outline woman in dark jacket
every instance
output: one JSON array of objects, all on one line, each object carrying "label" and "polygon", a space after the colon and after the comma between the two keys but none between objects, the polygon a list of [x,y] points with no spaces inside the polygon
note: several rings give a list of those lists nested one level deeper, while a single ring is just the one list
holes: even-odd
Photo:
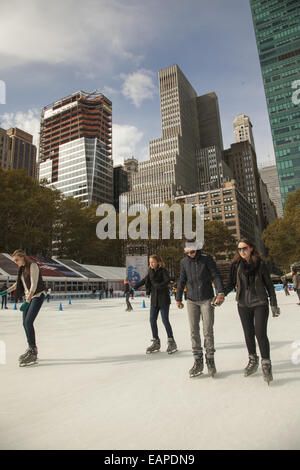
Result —
[{"label": "woman in dark jacket", "polygon": [[273,380],[270,356],[270,347],[267,335],[267,325],[269,313],[268,296],[270,299],[270,303],[273,316],[278,316],[280,311],[277,305],[277,301],[274,287],[267,268],[258,251],[253,243],[243,237],[238,243],[237,251],[232,262],[229,279],[224,294],[226,295],[236,287],[236,299],[238,303],[238,309],[244,333],[249,356],[249,362],[244,371],[244,375],[248,376],[256,372],[258,368],[259,359],[256,353],[256,347],[255,336],[256,336],[260,351],[262,360],[262,368],[264,379],[268,383]]},{"label": "woman in dark jacket", "polygon": [[169,311],[171,300],[170,301],[169,284],[170,280],[168,272],[164,267],[164,264],[159,256],[154,254],[149,257],[149,268],[147,276],[134,286],[136,290],[144,284],[146,288],[147,295],[151,294],[150,322],[153,338],[152,345],[147,348],[146,353],[148,354],[160,350],[160,340],[158,334],[157,322],[159,311],[161,312],[162,321],[166,330],[168,338],[168,343],[167,352],[171,354],[177,351],[177,346],[173,336],[173,333],[171,325],[169,321]]}]

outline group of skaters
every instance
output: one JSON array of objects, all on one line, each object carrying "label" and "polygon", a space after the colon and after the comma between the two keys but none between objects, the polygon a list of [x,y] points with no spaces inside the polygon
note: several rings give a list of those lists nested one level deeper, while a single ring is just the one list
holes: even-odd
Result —
[{"label": "group of skaters", "polygon": [[[278,317],[280,313],[277,303],[276,293],[266,265],[254,244],[249,240],[243,238],[238,241],[236,252],[232,261],[228,282],[225,287],[214,259],[190,243],[186,244],[180,266],[180,273],[176,293],[176,304],[179,309],[183,309],[182,299],[186,288],[186,300],[194,363],[189,372],[191,378],[202,375],[204,368],[203,350],[200,333],[200,320],[202,316],[205,356],[208,374],[213,377],[217,373],[214,357],[215,350],[214,337],[214,308],[222,305],[227,295],[235,288],[237,307],[250,360],[244,370],[244,376],[248,377],[256,372],[259,366],[259,358],[257,354],[256,337],[261,358],[261,364],[264,380],[268,383],[273,380],[269,340],[267,334],[267,327],[269,315],[269,301],[273,317]],[[46,294],[45,286],[38,265],[29,258],[23,250],[17,250],[11,255],[18,268],[17,283],[0,292],[2,297],[15,290],[17,299],[25,295],[25,299],[20,308],[23,314],[23,323],[29,348],[19,359],[19,366],[26,366],[36,363],[38,354],[33,323],[39,312]],[[146,277],[134,285],[135,291],[144,285],[147,293],[150,297],[150,323],[152,334],[152,343],[145,352],[149,354],[159,351],[161,346],[157,323],[159,311],[167,334],[167,351],[170,355],[176,352],[177,348],[169,318],[170,300],[170,277],[160,256],[155,253],[149,257],[149,268]],[[132,309],[129,299],[132,290],[127,279],[125,282],[125,293],[128,312]],[[296,273],[296,290],[300,296],[300,274]]]}]

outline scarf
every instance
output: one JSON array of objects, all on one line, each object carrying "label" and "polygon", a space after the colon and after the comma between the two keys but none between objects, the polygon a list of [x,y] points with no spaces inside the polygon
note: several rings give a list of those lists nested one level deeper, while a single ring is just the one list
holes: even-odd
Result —
[{"label": "scarf", "polygon": [[247,290],[250,286],[250,285],[254,283],[255,275],[259,268],[260,264],[260,259],[258,259],[254,262],[250,261],[250,263],[248,263],[242,259],[240,261],[240,272],[245,276],[246,282],[246,286]]}]

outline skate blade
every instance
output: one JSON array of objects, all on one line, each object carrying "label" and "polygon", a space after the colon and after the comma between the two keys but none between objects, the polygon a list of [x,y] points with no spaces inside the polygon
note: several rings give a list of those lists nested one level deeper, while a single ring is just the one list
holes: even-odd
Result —
[{"label": "skate blade", "polygon": [[35,362],[25,363],[19,363],[20,368],[21,367],[25,367],[29,366],[38,365],[38,361],[33,361]]},{"label": "skate blade", "polygon": [[161,351],[159,350],[155,350],[157,351],[146,351],[146,354],[151,354],[156,353]]},{"label": "skate blade", "polygon": [[178,350],[177,349],[173,351],[168,351],[167,350],[168,354],[173,354],[177,352]]},{"label": "skate blade", "polygon": [[190,375],[190,378],[194,378],[199,377],[204,374],[202,373],[204,372],[200,372],[200,373],[192,375]]}]

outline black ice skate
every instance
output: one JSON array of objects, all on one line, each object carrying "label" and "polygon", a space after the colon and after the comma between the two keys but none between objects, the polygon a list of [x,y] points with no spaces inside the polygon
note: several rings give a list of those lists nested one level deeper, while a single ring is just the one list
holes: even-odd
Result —
[{"label": "black ice skate", "polygon": [[37,347],[30,347],[25,351],[26,352],[19,357],[19,362],[22,362],[29,353],[30,353],[33,349],[37,356],[38,352]]},{"label": "black ice skate", "polygon": [[271,361],[269,360],[262,360],[262,369],[264,381],[265,381],[269,384],[273,380],[272,371]]},{"label": "black ice skate", "polygon": [[19,363],[19,366],[22,367],[31,365],[39,363],[37,361],[37,349],[35,348],[30,348],[29,352],[25,356]]},{"label": "black ice skate", "polygon": [[152,341],[152,345],[147,348],[146,353],[146,354],[150,354],[156,352],[158,352],[160,349],[160,340],[158,339],[153,339]]},{"label": "black ice skate", "polygon": [[176,352],[177,350],[177,346],[175,341],[174,338],[168,338],[168,343],[167,352],[168,354],[172,354]]},{"label": "black ice skate", "polygon": [[201,375],[203,372],[203,357],[199,357],[201,358],[195,358],[195,361],[193,367],[190,369],[189,374],[191,378]]},{"label": "black ice skate", "polygon": [[247,365],[244,370],[244,376],[247,377],[253,374],[257,371],[259,363],[259,359],[257,355],[249,355],[249,361]]},{"label": "black ice skate", "polygon": [[206,362],[208,374],[209,376],[214,377],[214,376],[216,373],[217,372],[214,360],[214,357],[212,356],[208,357],[206,354]]}]

